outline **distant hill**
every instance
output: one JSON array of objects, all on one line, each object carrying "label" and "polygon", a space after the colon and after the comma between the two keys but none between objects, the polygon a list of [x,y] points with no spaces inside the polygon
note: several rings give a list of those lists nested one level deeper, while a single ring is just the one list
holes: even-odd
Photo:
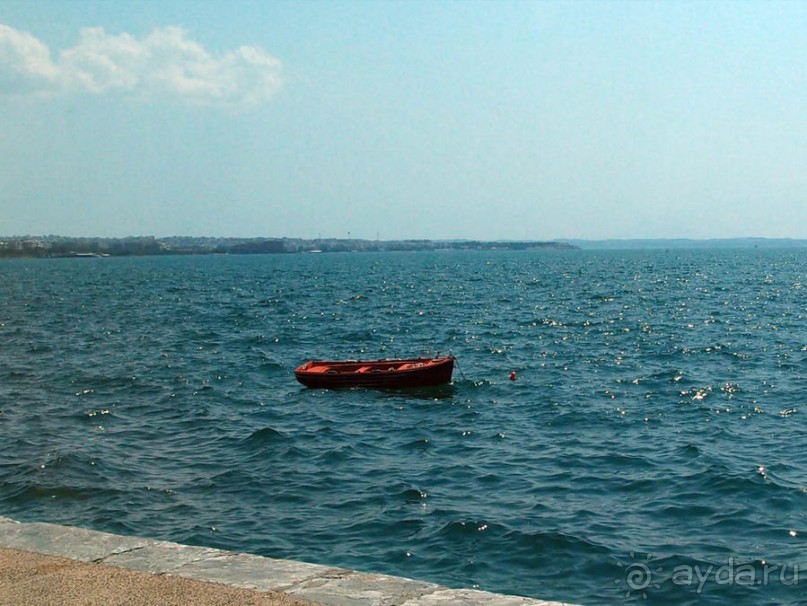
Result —
[{"label": "distant hill", "polygon": [[575,239],[562,241],[573,245],[581,249],[596,250],[630,250],[689,249],[744,249],[755,248],[764,249],[803,248],[807,247],[807,240],[803,239],[773,238],[732,238],[728,239],[638,239],[582,240]]}]

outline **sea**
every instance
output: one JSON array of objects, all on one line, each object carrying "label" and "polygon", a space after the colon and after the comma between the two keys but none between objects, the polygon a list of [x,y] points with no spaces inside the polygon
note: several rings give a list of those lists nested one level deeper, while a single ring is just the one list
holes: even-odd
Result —
[{"label": "sea", "polygon": [[[449,586],[584,604],[807,604],[807,250],[473,251],[0,260],[0,514],[23,521],[43,521],[419,579]],[[308,389],[295,382],[294,367],[310,359],[375,359],[451,353],[458,359],[451,385],[428,389],[393,391]]]}]

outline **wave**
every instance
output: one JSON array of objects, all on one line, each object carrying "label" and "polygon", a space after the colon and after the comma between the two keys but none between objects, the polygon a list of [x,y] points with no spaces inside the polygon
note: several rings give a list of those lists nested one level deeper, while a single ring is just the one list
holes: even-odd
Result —
[{"label": "wave", "polygon": [[284,433],[270,427],[264,427],[254,431],[247,437],[242,440],[247,443],[260,445],[270,443],[276,443],[287,438]]}]

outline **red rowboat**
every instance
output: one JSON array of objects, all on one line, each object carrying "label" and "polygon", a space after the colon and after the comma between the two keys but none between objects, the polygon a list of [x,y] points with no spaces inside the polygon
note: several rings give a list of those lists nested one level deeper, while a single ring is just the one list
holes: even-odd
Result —
[{"label": "red rowboat", "polygon": [[295,369],[295,376],[300,383],[312,388],[347,388],[351,387],[388,388],[392,389],[441,385],[450,382],[454,364],[453,355],[439,358],[420,358],[362,361],[310,361]]}]

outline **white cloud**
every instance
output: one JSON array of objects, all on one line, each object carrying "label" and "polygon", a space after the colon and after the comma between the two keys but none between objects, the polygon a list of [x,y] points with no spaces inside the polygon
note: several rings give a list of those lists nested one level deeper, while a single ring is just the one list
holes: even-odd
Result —
[{"label": "white cloud", "polygon": [[34,94],[54,90],[58,76],[58,68],[51,61],[49,49],[32,35],[23,32],[19,32],[8,26],[0,24],[0,93]]},{"label": "white cloud", "polygon": [[172,97],[200,104],[255,105],[269,100],[282,85],[282,63],[258,47],[246,46],[218,55],[211,55],[198,43],[188,38],[185,31],[176,27],[158,28],[141,40],[129,34],[109,35],[101,27],[84,29],[77,44],[60,52],[57,60],[53,62],[49,48],[30,34],[0,24],[0,94],[58,94],[88,92],[94,94],[119,94],[141,97]]}]

